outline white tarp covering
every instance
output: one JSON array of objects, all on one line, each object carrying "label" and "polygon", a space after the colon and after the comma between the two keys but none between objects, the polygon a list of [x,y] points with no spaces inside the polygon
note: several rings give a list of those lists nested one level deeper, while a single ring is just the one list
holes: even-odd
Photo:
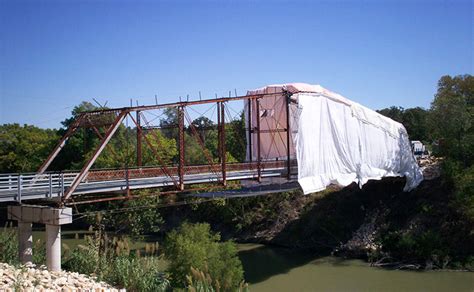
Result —
[{"label": "white tarp covering", "polygon": [[[293,136],[292,153],[296,153],[298,164],[298,180],[305,194],[322,190],[331,184],[346,186],[354,182],[358,183],[360,187],[371,179],[378,179],[389,176],[406,176],[405,192],[415,188],[424,179],[413,155],[407,133],[403,125],[317,85],[296,83],[283,85],[275,85],[248,92],[252,94],[267,92],[269,88],[275,92],[282,92],[282,99],[284,90],[292,93],[292,99],[297,101],[297,105],[290,112],[291,127]],[[271,141],[261,137],[262,141],[265,145],[281,143],[275,147],[285,148],[284,139]],[[274,97],[277,107],[265,103],[265,108],[272,108],[276,111],[282,111],[284,106],[279,106],[278,97]],[[287,125],[285,121],[278,115],[275,124]],[[276,158],[280,156],[280,151],[274,151],[273,155],[267,156],[266,159]],[[255,121],[251,121],[252,127]]]}]

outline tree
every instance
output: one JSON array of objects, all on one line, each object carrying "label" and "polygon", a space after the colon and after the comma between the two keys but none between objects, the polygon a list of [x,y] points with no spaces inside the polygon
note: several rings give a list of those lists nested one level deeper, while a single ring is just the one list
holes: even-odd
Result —
[{"label": "tree", "polygon": [[183,288],[186,284],[186,276],[191,274],[191,269],[194,268],[208,273],[214,281],[214,285],[218,285],[222,290],[227,291],[238,286],[243,281],[243,270],[242,265],[237,255],[237,250],[236,245],[232,242],[219,243],[220,237],[219,233],[212,233],[209,224],[205,223],[192,224],[188,223],[183,223],[178,229],[169,233],[165,242],[165,254],[170,263],[169,268],[174,284]]},{"label": "tree", "polygon": [[390,108],[386,108],[376,111],[379,113],[400,123],[404,122],[403,121],[403,115],[404,109],[403,107],[391,106]]},{"label": "tree", "polygon": [[405,109],[402,107],[398,107],[392,106],[392,107],[379,110],[377,112],[398,122],[403,124],[406,129],[409,136],[411,140],[416,140],[427,141],[431,138],[429,134],[430,130],[428,126],[428,111],[420,107],[411,108]]},{"label": "tree", "polygon": [[[76,169],[80,169],[86,161],[86,155],[94,150],[94,149],[99,142],[99,139],[92,128],[83,128],[77,130],[68,140],[65,147],[61,151],[51,165],[49,169],[54,170]],[[61,137],[65,135],[69,127],[81,112],[99,109],[88,102],[83,101],[79,106],[75,106],[71,113],[71,117],[66,119],[62,122],[63,128],[58,131],[58,132]]]},{"label": "tree", "polygon": [[226,148],[235,160],[239,162],[244,162],[246,155],[246,137],[245,120],[243,110],[239,119],[233,119],[230,123],[226,125]]},{"label": "tree", "polygon": [[143,190],[135,193],[137,195],[144,195],[141,198],[124,201],[107,203],[105,210],[115,210],[118,212],[110,212],[110,214],[105,213],[102,219],[102,224],[104,224],[107,229],[111,229],[120,234],[124,234],[138,240],[144,234],[152,232],[158,232],[161,226],[164,222],[157,208],[154,208],[153,205],[157,205],[160,201],[159,196],[147,196],[152,192],[157,192],[154,190]]},{"label": "tree", "polygon": [[446,76],[441,77],[438,83],[438,90],[431,105],[430,123],[433,127],[434,134],[442,140],[442,154],[462,162],[466,166],[472,165],[474,159],[474,76],[468,75],[454,76],[456,77]]},{"label": "tree", "polygon": [[[201,116],[193,120],[191,124],[194,126],[201,140],[205,143],[206,143],[206,133],[209,131],[215,131],[215,127],[216,127],[213,121],[208,118],[204,116]],[[190,126],[188,129],[188,132],[191,136],[193,133],[193,131]]]},{"label": "tree", "polygon": [[143,155],[143,165],[147,165],[151,166],[162,165],[162,163],[167,164],[171,163],[176,156],[177,158],[178,152],[176,144],[176,140],[172,138],[168,138],[159,130],[150,130],[155,132],[153,134],[148,132],[147,137],[151,144],[158,154],[159,158],[156,156],[154,151],[150,149],[149,145],[145,142],[143,142],[144,146]]},{"label": "tree", "polygon": [[162,128],[163,133],[164,137],[177,139],[178,129],[177,130],[178,124],[178,112],[177,108],[166,108],[162,111],[165,117],[161,119],[160,120],[160,128]]},{"label": "tree", "polygon": [[50,150],[59,138],[55,130],[43,129],[29,125],[20,126],[19,124],[6,124],[0,126],[0,157],[0,172],[30,172],[37,171],[40,166],[47,157]]}]

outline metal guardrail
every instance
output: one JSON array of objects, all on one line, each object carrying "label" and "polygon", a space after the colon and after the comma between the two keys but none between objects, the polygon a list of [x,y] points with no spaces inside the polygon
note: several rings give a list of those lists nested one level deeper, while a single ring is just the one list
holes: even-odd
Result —
[{"label": "metal guardrail", "polygon": [[[80,184],[74,194],[96,193],[103,192],[122,191],[126,189],[131,189],[166,186],[171,186],[173,178],[177,179],[178,173],[177,167],[169,166],[171,177],[166,175],[161,167],[148,167],[124,169],[107,169],[90,171]],[[0,201],[19,201],[31,199],[50,199],[58,197],[62,197],[77,177],[79,172],[68,171],[66,172],[53,172],[41,174],[29,173],[17,174],[13,173],[7,174],[0,174]],[[186,184],[217,182],[222,179],[221,174],[214,172],[211,166],[207,165],[185,166]],[[256,178],[257,170],[257,162],[248,162],[246,163],[229,163],[226,167],[229,173],[228,180],[251,179]],[[267,161],[261,163],[262,169],[266,177],[284,175],[287,161]]]},{"label": "metal guardrail", "polygon": [[56,173],[34,174],[4,174],[0,175],[0,194],[5,193],[11,194],[15,192],[15,201],[21,202],[23,194],[41,190],[45,193],[45,198],[51,198],[54,196],[59,196],[63,195],[65,190],[73,181],[76,177],[78,173],[74,172],[67,172],[63,173]]}]

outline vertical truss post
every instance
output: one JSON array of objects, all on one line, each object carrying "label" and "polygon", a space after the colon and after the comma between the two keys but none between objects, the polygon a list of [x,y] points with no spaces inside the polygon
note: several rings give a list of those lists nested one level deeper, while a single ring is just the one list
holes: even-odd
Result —
[{"label": "vertical truss post", "polygon": [[[137,162],[137,166],[140,167],[142,166],[142,133],[140,129],[139,128],[141,127],[136,127],[137,129],[137,135],[136,139],[137,141],[136,148]],[[136,113],[136,117],[138,125],[141,125],[140,111],[137,111]]]},{"label": "vertical truss post", "polygon": [[179,188],[181,191],[184,190],[184,171],[185,161],[184,130],[184,110],[182,106],[178,106],[178,132],[179,162],[178,166],[179,184]]},{"label": "vertical truss post", "polygon": [[287,147],[287,179],[290,180],[291,176],[291,163],[290,165],[291,157],[290,159],[291,151],[290,147],[291,139],[290,119],[290,96],[288,92],[286,94],[286,121],[287,125],[286,129],[287,137],[286,141]]},{"label": "vertical truss post", "polygon": [[123,109],[116,118],[113,124],[109,128],[105,134],[99,145],[94,152],[91,158],[83,167],[80,172],[73,181],[70,186],[65,193],[62,199],[62,203],[63,202],[69,199],[77,187],[80,183],[85,177],[97,158],[101,153],[112,137],[125,117],[129,112]]},{"label": "vertical truss post", "polygon": [[249,156],[249,160],[251,163],[253,159],[252,156],[252,136],[253,132],[252,123],[252,99],[247,99],[248,103],[248,142]]},{"label": "vertical truss post", "polygon": [[220,102],[217,102],[217,122],[218,140],[218,162],[221,163],[222,161],[222,152],[221,133],[221,115],[220,106]]},{"label": "vertical truss post", "polygon": [[220,118],[221,118],[220,126],[221,130],[219,131],[221,132],[220,137],[221,143],[220,141],[221,151],[221,157],[222,177],[222,181],[224,186],[226,186],[226,146],[225,125],[225,106],[224,102],[221,102],[220,110],[221,110]]},{"label": "vertical truss post", "polygon": [[260,183],[261,181],[261,142],[260,123],[260,100],[256,98],[256,117],[257,117],[256,121],[257,141],[257,179]]}]

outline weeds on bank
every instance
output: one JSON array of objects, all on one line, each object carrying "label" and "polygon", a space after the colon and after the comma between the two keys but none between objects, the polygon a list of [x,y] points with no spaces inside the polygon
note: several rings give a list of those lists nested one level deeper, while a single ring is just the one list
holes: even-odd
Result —
[{"label": "weeds on bank", "polygon": [[[0,262],[2,262],[17,266],[19,264],[18,253],[19,255],[18,244],[18,240],[17,229],[13,227],[13,223],[8,221],[0,232]],[[33,263],[37,265],[44,265],[46,261],[45,243],[39,239],[33,242]]]},{"label": "weeds on bank", "polygon": [[166,275],[159,268],[159,257],[157,257],[158,244],[148,244],[145,250],[146,257],[142,257],[139,249],[134,253],[131,252],[130,245],[128,239],[115,237],[109,238],[103,230],[98,229],[91,235],[85,237],[85,243],[77,246],[74,250],[68,250],[64,255],[65,260],[63,265],[65,269],[85,274],[94,275],[99,279],[104,281],[112,285],[125,288],[129,291],[166,291],[169,287],[169,282]]}]

